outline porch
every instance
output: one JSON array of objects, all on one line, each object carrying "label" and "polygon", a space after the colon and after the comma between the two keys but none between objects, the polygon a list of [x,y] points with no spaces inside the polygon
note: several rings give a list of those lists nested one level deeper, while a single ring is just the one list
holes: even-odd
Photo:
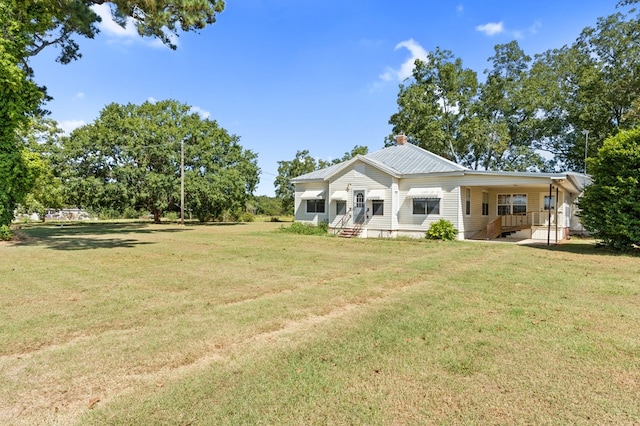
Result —
[{"label": "porch", "polygon": [[514,235],[521,238],[525,238],[557,242],[565,238],[568,229],[562,225],[562,221],[558,219],[555,211],[529,211],[521,214],[501,215],[492,220],[487,223],[486,228],[475,234],[471,239],[478,240],[490,240],[498,238],[505,238]]}]

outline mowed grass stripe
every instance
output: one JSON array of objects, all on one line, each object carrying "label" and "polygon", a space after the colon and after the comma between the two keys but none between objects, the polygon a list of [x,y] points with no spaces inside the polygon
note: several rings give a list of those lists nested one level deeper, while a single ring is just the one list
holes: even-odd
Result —
[{"label": "mowed grass stripe", "polygon": [[[637,337],[638,321],[638,258],[605,255],[584,244],[552,250],[499,244],[434,243],[407,241],[347,240],[275,233],[273,223],[230,226],[177,226],[127,225],[123,231],[117,225],[73,228],[66,231],[35,228],[33,240],[17,247],[0,247],[16,266],[0,265],[0,276],[13,273],[12,283],[2,282],[3,345],[0,372],[8,385],[0,391],[0,418],[15,423],[58,421],[89,423],[332,423],[463,422],[523,419],[541,422],[557,413],[568,422],[587,419],[574,407],[583,387],[596,403],[585,411],[604,421],[634,422],[639,417],[631,398],[638,395]],[[93,397],[101,399],[86,419],[80,417]],[[607,376],[597,387],[590,379]],[[566,382],[555,386],[557,376]],[[625,395],[612,396],[622,388]]]}]

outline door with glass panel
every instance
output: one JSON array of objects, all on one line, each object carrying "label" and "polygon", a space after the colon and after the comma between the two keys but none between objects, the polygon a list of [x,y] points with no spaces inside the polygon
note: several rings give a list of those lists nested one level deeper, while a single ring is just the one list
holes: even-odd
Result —
[{"label": "door with glass panel", "polygon": [[353,212],[354,210],[354,223],[364,223],[365,207],[365,195],[363,190],[354,191]]}]

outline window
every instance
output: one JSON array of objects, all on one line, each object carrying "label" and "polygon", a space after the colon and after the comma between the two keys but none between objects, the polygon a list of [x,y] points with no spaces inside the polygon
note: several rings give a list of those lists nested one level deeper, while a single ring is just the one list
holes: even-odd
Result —
[{"label": "window", "polygon": [[428,199],[426,200],[427,204],[427,214],[439,214],[439,211],[440,199]]},{"label": "window", "polygon": [[499,194],[498,197],[498,215],[507,215],[511,214],[511,195],[509,194]]},{"label": "window", "polygon": [[527,208],[527,194],[498,194],[498,215],[521,215],[526,214]]},{"label": "window", "polygon": [[484,216],[488,216],[489,214],[489,195],[487,192],[483,192],[482,195],[482,215]]},{"label": "window", "polygon": [[440,199],[434,198],[424,199],[426,198],[413,198],[413,214],[416,215],[435,214],[439,214]]},{"label": "window", "polygon": [[527,194],[514,194],[513,199],[512,214],[516,215],[520,214],[522,215],[526,214],[527,208]]},{"label": "window", "polygon": [[555,196],[548,197],[550,196],[546,195],[544,196],[543,205],[543,210],[546,211],[550,210],[555,210]]},{"label": "window", "polygon": [[325,200],[321,199],[319,200],[306,200],[306,209],[307,213],[325,213]]},{"label": "window", "polygon": [[373,216],[380,215],[384,215],[384,201],[382,200],[372,200],[372,214]]},{"label": "window", "polygon": [[340,200],[336,201],[336,215],[345,215],[346,213],[346,201],[345,201]]},{"label": "window", "polygon": [[466,215],[470,215],[471,213],[471,190],[470,188],[466,188],[465,191],[465,213]]}]

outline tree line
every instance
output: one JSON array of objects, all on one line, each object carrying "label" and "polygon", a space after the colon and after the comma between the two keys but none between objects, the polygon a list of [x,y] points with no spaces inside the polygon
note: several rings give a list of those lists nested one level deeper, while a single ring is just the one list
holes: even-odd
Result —
[{"label": "tree line", "polygon": [[[495,46],[495,54],[488,59],[489,67],[485,72],[485,80],[480,82],[476,72],[464,66],[461,58],[456,58],[452,52],[438,48],[429,54],[425,61],[417,60],[411,77],[400,86],[398,97],[398,111],[390,117],[389,123],[393,126],[393,134],[405,132],[410,142],[472,169],[523,171],[544,171],[585,170],[585,156],[594,156],[607,137],[638,126],[640,117],[640,15],[632,8],[628,13],[619,12],[598,19],[595,27],[586,27],[572,44],[531,56],[527,55],[516,41]],[[386,145],[393,144],[393,135],[387,136]]]},{"label": "tree line", "polygon": [[[393,131],[384,141],[385,146],[393,145],[397,134],[404,133],[410,142],[474,170],[559,172],[568,170],[586,173],[588,165],[594,182],[586,191],[580,204],[584,226],[610,247],[625,248],[640,246],[640,147],[637,129],[640,124],[640,14],[633,8],[623,13],[623,8],[637,4],[639,0],[622,0],[617,4],[618,12],[597,19],[595,27],[585,27],[572,44],[530,56],[523,51],[517,41],[496,45],[483,81],[449,50],[438,48],[428,54],[426,60],[416,60],[412,75],[400,85],[397,99],[398,111],[388,119]],[[293,212],[294,194],[290,179],[328,165],[314,161],[307,150],[298,151],[294,160],[279,162],[278,176],[274,183],[284,207]]]},{"label": "tree line", "polygon": [[259,182],[259,169],[257,165],[257,154],[241,147],[238,136],[231,135],[214,121],[191,112],[191,106],[172,100],[151,103],[119,105],[114,103],[106,106],[94,122],[76,129],[66,138],[53,130],[47,133],[45,139],[31,144],[48,162],[54,176],[50,186],[59,185],[59,189],[39,192],[60,194],[59,200],[45,199],[39,202],[41,207],[55,207],[55,202],[89,209],[95,212],[107,211],[121,213],[127,210],[150,213],[157,223],[166,211],[179,211],[181,203],[181,176],[184,176],[185,205],[189,212],[201,221],[221,218],[227,212],[239,217]]},{"label": "tree line", "polygon": [[[51,205],[62,202],[99,209],[132,207],[148,209],[157,221],[163,212],[176,207],[178,171],[178,143],[185,146],[185,184],[188,188],[187,203],[201,220],[217,216],[222,210],[238,209],[251,194],[258,182],[257,154],[240,147],[238,136],[230,135],[215,122],[190,113],[190,107],[171,100],[139,105],[107,105],[95,122],[74,131],[69,138],[62,137],[45,118],[44,106],[49,98],[44,87],[39,86],[28,60],[46,48],[58,48],[58,61],[64,64],[82,57],[74,37],[94,38],[100,18],[90,6],[109,3],[115,20],[122,26],[132,18],[140,35],[158,38],[170,47],[178,31],[196,31],[214,23],[224,8],[223,0],[133,2],[126,0],[42,0],[35,2],[4,0],[0,6],[0,226],[7,228],[19,203],[38,202]],[[585,157],[595,157],[606,139],[640,124],[640,16],[634,8],[622,13],[623,8],[636,4],[639,0],[621,0],[617,5],[620,11],[598,19],[594,27],[586,27],[572,44],[529,57],[515,41],[496,46],[484,83],[450,51],[438,48],[429,54],[426,61],[416,61],[412,77],[399,85],[398,111],[388,119],[393,132],[383,143],[393,144],[393,135],[402,132],[408,136],[408,141],[473,169],[559,171],[585,169]],[[358,147],[335,162],[315,161],[306,150],[298,151],[294,160],[279,162],[276,193],[287,211],[293,208],[292,178],[366,152],[366,147]],[[148,124],[158,119],[163,130]]]}]

